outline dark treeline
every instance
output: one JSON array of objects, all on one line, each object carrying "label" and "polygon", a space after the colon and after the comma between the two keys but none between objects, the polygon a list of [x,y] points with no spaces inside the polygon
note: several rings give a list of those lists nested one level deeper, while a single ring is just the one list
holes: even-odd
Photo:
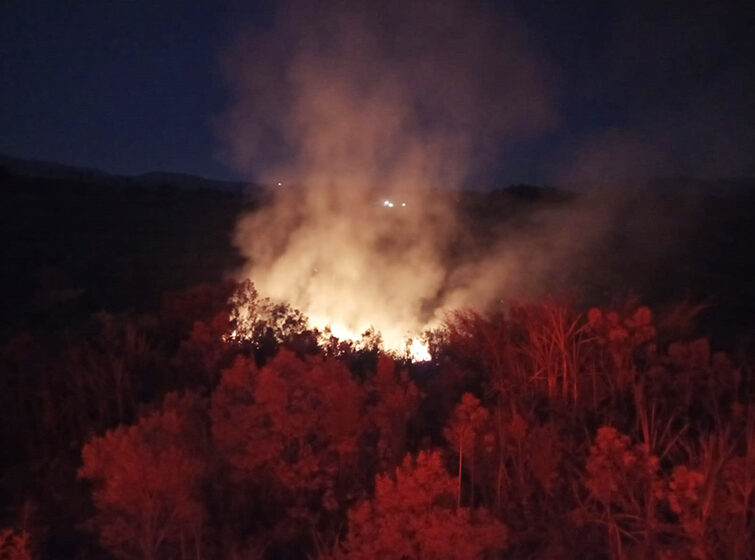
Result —
[{"label": "dark treeline", "polygon": [[18,175],[0,167],[0,228],[3,262],[0,283],[7,295],[0,305],[3,317],[0,338],[5,339],[20,329],[63,329],[101,309],[114,312],[151,310],[157,307],[164,292],[215,279],[223,272],[241,264],[229,241],[235,215],[244,204],[241,192],[224,192],[208,189],[184,189],[175,184],[153,185],[136,181],[111,183],[104,181]]}]

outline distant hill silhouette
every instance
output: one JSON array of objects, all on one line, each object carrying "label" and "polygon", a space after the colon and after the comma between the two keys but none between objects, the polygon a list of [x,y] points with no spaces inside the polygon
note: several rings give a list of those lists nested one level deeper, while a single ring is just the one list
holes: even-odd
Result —
[{"label": "distant hill silhouette", "polygon": [[209,189],[232,192],[240,192],[248,187],[247,183],[214,179],[188,174],[165,172],[151,172],[134,176],[113,174],[97,169],[73,166],[39,160],[29,160],[0,155],[0,174],[31,178],[67,181],[74,181],[90,184],[127,186],[156,187],[168,186],[189,189]]}]

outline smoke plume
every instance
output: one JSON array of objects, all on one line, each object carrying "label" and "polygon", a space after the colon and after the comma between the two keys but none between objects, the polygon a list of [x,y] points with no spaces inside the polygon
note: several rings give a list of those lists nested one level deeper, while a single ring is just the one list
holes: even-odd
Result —
[{"label": "smoke plume", "polygon": [[455,260],[447,258],[462,236],[453,207],[454,190],[479,176],[501,148],[552,127],[556,117],[546,83],[547,67],[527,41],[525,31],[514,18],[498,13],[493,17],[465,3],[406,2],[336,3],[324,11],[311,2],[287,3],[278,9],[275,25],[264,35],[240,32],[224,54],[224,71],[233,91],[233,101],[220,126],[228,160],[271,188],[271,201],[261,209],[241,217],[234,240],[248,261],[242,276],[252,279],[262,294],[297,306],[319,327],[331,324],[336,335],[355,336],[372,326],[381,332],[386,347],[400,350],[407,336],[416,335],[447,307],[490,298],[518,259]]}]

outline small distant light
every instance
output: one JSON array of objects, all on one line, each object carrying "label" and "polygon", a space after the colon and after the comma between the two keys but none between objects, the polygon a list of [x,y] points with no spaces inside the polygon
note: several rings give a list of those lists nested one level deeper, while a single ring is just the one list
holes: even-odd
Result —
[{"label": "small distant light", "polygon": [[406,203],[402,203],[402,205],[401,203],[402,207],[406,207]]},{"label": "small distant light", "polygon": [[280,183],[279,181],[277,184],[278,187],[281,187],[282,185],[281,181]]},{"label": "small distant light", "polygon": [[390,205],[391,204],[390,201],[386,200],[385,200],[383,204],[383,206],[387,206],[386,207]]}]

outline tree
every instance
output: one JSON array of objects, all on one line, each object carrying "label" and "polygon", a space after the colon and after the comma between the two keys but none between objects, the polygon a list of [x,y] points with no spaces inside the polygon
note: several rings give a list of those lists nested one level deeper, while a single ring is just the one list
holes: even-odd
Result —
[{"label": "tree", "polygon": [[440,452],[420,452],[415,459],[407,455],[402,466],[396,469],[394,475],[377,475],[375,482],[375,495],[352,508],[348,515],[348,532],[341,549],[351,560],[463,560],[483,557],[486,552],[499,552],[505,547],[507,534],[505,526],[491,516],[487,510],[456,507],[454,498],[456,482],[443,465]]},{"label": "tree", "polygon": [[464,456],[467,455],[471,464],[471,486],[474,491],[474,475],[475,453],[484,428],[490,416],[488,410],[480,405],[480,401],[470,393],[464,393],[460,402],[456,407],[447,426],[444,430],[444,435],[447,441],[457,450],[458,458],[457,506],[461,506],[462,490],[462,476],[464,464]]},{"label": "tree", "polygon": [[335,511],[351,492],[354,479],[359,440],[364,431],[362,393],[345,366],[333,358],[313,357],[301,359],[288,350],[282,350],[263,367],[258,369],[253,360],[239,357],[232,367],[224,371],[221,381],[212,396],[212,434],[217,448],[225,459],[235,480],[263,484],[273,484],[279,491],[280,499],[287,503],[290,517],[302,519],[311,524],[317,511]]},{"label": "tree", "polygon": [[611,553],[614,558],[623,558],[622,540],[626,538],[643,543],[646,555],[657,528],[657,504],[663,493],[662,482],[658,473],[658,459],[650,453],[647,444],[632,445],[630,439],[613,428],[603,426],[598,431],[595,444],[591,446],[586,468],[587,472],[586,486],[591,496],[597,503],[594,510],[595,518],[606,527]]},{"label": "tree", "polygon": [[200,485],[206,470],[204,458],[202,401],[191,393],[181,397],[171,393],[166,398],[162,409],[144,416],[134,426],[121,426],[89,441],[82,450],[82,465],[78,473],[80,478],[91,481],[94,485],[93,498],[98,513],[90,522],[99,534],[101,543],[118,557],[126,559],[188,558],[188,549],[192,547],[197,558],[201,556],[201,530],[205,511],[199,499]]},{"label": "tree", "polygon": [[307,329],[307,321],[305,316],[298,310],[285,303],[275,302],[268,298],[261,297],[250,280],[246,280],[239,284],[229,302],[230,307],[229,326],[227,333],[227,339],[245,342],[251,345],[258,359],[262,363],[275,354],[282,343],[291,342],[296,338],[304,334]]},{"label": "tree", "polygon": [[690,465],[676,465],[669,481],[666,497],[672,511],[677,515],[681,534],[688,550],[688,555],[700,560],[712,558],[736,559],[755,558],[755,446],[755,416],[749,415],[735,431],[728,426],[701,438],[696,449],[692,450]]},{"label": "tree", "polygon": [[80,435],[86,434],[88,428],[94,427],[99,429],[132,420],[140,397],[145,391],[146,382],[151,379],[145,372],[152,373],[159,358],[154,345],[143,331],[134,322],[106,313],[100,313],[95,316],[94,326],[96,332],[91,336],[74,338],[63,350],[62,360],[65,370],[65,392],[70,395],[72,408],[69,413],[80,415]]},{"label": "tree", "polygon": [[229,314],[228,310],[222,310],[206,321],[195,321],[188,337],[181,342],[177,353],[173,360],[173,364],[180,373],[183,382],[194,379],[202,384],[211,386],[217,383],[221,369],[228,366],[239,349],[225,340],[229,327]]},{"label": "tree", "polygon": [[375,374],[365,384],[368,416],[370,422],[378,431],[377,451],[381,470],[397,467],[406,451],[406,437],[407,423],[416,411],[421,401],[421,395],[415,384],[409,379],[408,371],[397,368],[395,359],[382,353],[378,359]]}]

